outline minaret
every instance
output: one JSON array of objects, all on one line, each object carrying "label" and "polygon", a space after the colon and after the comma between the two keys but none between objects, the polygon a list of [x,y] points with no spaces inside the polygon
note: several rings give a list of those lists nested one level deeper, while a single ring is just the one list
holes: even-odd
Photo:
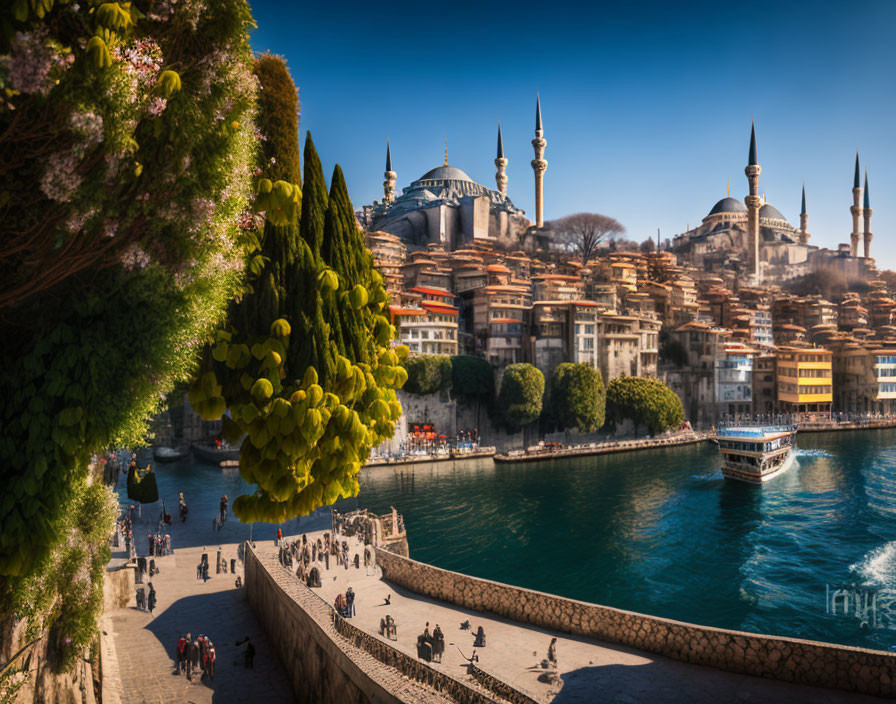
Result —
[{"label": "minaret", "polygon": [[750,257],[753,268],[753,273],[756,284],[760,283],[759,229],[759,209],[763,201],[758,193],[758,181],[761,171],[761,167],[758,162],[754,123],[751,129],[751,138],[749,152],[748,164],[745,170],[749,185],[749,193],[745,198],[745,202],[748,209],[748,238],[750,250]]},{"label": "minaret", "polygon": [[506,195],[508,179],[505,170],[510,160],[505,157],[500,122],[499,123],[497,142],[497,155],[494,162],[497,168],[497,171],[495,176],[498,189],[501,193]]},{"label": "minaret", "polygon": [[548,163],[544,158],[544,153],[546,145],[542,123],[540,104],[540,98],[537,94],[535,137],[531,142],[534,148],[535,156],[531,163],[535,176],[535,211],[536,227],[541,228],[544,226],[543,200],[543,188],[544,176]]},{"label": "minaret", "polygon": [[853,227],[851,235],[851,243],[850,254],[854,257],[858,257],[858,245],[860,237],[860,219],[862,214],[861,201],[862,191],[860,177],[860,173],[859,156],[857,151],[856,157],[853,192],[853,204],[850,209],[853,221]]},{"label": "minaret", "polygon": [[384,189],[384,204],[391,204],[394,200],[394,194],[397,177],[396,171],[393,171],[390,147],[388,137],[387,140],[387,151],[383,185]]},{"label": "minaret", "polygon": [[805,184],[803,182],[802,191],[802,198],[800,216],[800,240],[802,244],[807,244],[810,236],[807,229],[808,217],[806,202]]},{"label": "minaret", "polygon": [[863,210],[864,222],[864,257],[870,258],[870,246],[873,235],[870,228],[871,224],[872,210],[870,204],[870,199],[869,195],[867,169],[865,170],[864,192],[864,206]]}]

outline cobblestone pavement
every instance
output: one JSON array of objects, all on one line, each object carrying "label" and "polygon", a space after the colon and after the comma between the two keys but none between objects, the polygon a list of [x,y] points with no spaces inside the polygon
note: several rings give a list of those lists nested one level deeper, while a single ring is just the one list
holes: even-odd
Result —
[{"label": "cobblestone pavement", "polygon": [[[107,612],[101,624],[113,641],[121,683],[121,704],[223,704],[253,701],[275,704],[294,701],[290,684],[284,671],[256,621],[245,597],[245,588],[238,590],[234,587],[235,574],[215,574],[217,544],[176,550],[174,555],[154,559],[161,571],[151,579],[159,600],[153,615],[137,609],[133,598],[130,607]],[[197,676],[190,681],[175,672],[175,648],[178,635],[188,631],[195,637],[201,633],[210,637],[216,648],[216,672],[214,681],[201,682]],[[234,645],[248,635],[256,650],[254,669],[244,669],[242,650]],[[210,578],[206,583],[196,579],[196,567],[203,552],[209,553]],[[236,557],[237,545],[222,545],[222,555],[229,560]]]},{"label": "cobblestone pavement", "polygon": [[[389,613],[398,623],[398,639],[389,644],[416,657],[416,640],[428,621],[431,631],[438,622],[445,635],[446,649],[442,663],[432,666],[467,682],[465,658],[472,655],[473,634],[481,624],[486,632],[486,647],[477,650],[480,668],[546,704],[590,704],[597,701],[630,704],[662,702],[689,704],[725,702],[770,702],[816,704],[840,704],[880,702],[877,698],[762,679],[679,662],[653,654],[529,626],[429,599],[382,581],[379,568],[363,568],[363,555],[360,569],[337,567],[333,558],[327,571],[323,562],[313,563],[321,572],[322,588],[312,590],[332,605],[337,594],[351,586],[356,594],[356,614],[350,622],[378,638],[379,620]],[[540,663],[545,657],[551,637],[558,637],[558,656],[563,687],[539,682]],[[363,545],[349,537],[350,555],[363,552]],[[276,554],[276,549],[270,540],[258,548]],[[470,621],[470,630],[460,630],[460,623]],[[391,603],[385,606],[385,595],[390,595]],[[308,533],[316,538],[323,533]]]}]

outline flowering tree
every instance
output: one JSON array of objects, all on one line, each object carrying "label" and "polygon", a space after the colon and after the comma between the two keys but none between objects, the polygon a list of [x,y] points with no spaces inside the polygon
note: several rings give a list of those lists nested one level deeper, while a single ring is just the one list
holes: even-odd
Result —
[{"label": "flowering tree", "polygon": [[[4,428],[0,442],[0,608],[50,619],[67,612],[66,595],[81,591],[47,579],[65,549],[63,523],[82,491],[91,457],[109,447],[140,441],[147,421],[176,381],[189,379],[202,343],[224,314],[224,306],[240,287],[246,253],[255,247],[254,219],[249,212],[257,136],[253,121],[257,87],[248,40],[251,17],[246,0],[147,0],[139,2],[12,1],[0,8],[0,335],[4,341],[0,371],[0,413]],[[65,573],[87,582],[99,561],[92,558]],[[27,599],[27,591],[53,594],[44,612]],[[101,537],[88,547],[96,553],[112,525],[90,532]],[[66,641],[76,649],[80,635]]]}]

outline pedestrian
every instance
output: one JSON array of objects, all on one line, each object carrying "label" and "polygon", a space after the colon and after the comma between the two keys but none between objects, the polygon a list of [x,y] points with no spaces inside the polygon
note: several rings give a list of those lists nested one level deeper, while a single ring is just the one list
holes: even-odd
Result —
[{"label": "pedestrian", "polygon": [[210,679],[214,680],[216,654],[214,644],[209,640],[207,650],[207,672]]},{"label": "pedestrian", "polygon": [[182,674],[185,670],[186,663],[185,662],[185,651],[187,640],[182,634],[178,639],[176,648],[177,656],[177,666],[178,674]]},{"label": "pedestrian", "polygon": [[202,562],[200,562],[197,566],[197,580],[202,579]]},{"label": "pedestrian", "polygon": [[347,614],[349,618],[355,615],[354,600],[355,602],[355,594],[352,587],[348,587],[346,593],[346,598]]},{"label": "pedestrian", "polygon": [[329,570],[329,559],[330,557],[329,552],[325,552],[324,556],[325,564],[325,569]]},{"label": "pedestrian", "polygon": [[244,667],[247,669],[254,669],[254,661],[255,649],[247,635],[243,640],[235,643],[237,647],[245,644],[244,657]]},{"label": "pedestrian", "polygon": [[184,654],[185,673],[188,680],[192,680],[192,653],[193,645],[191,633],[187,633],[185,637]]},{"label": "pedestrian", "polygon": [[148,602],[148,611],[152,614],[156,604],[156,593],[152,584],[152,582],[147,583],[149,587]]},{"label": "pedestrian", "polygon": [[557,657],[557,638],[553,637],[549,645],[547,656],[548,663],[552,668],[556,670],[558,666]]},{"label": "pedestrian", "polygon": [[153,549],[154,545],[154,541],[153,537],[151,533],[148,533],[148,554],[149,556],[153,556],[154,551]]},{"label": "pedestrian", "polygon": [[193,641],[190,648],[189,655],[189,667],[193,674],[199,672],[200,654],[200,649],[198,641]]}]

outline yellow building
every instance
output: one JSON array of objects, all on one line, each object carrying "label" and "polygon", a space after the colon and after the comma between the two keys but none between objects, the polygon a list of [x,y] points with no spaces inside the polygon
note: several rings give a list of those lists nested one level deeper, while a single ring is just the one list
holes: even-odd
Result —
[{"label": "yellow building", "polygon": [[794,415],[798,420],[803,422],[830,418],[833,397],[832,378],[832,351],[821,348],[780,347],[777,354],[777,395],[779,411]]}]

